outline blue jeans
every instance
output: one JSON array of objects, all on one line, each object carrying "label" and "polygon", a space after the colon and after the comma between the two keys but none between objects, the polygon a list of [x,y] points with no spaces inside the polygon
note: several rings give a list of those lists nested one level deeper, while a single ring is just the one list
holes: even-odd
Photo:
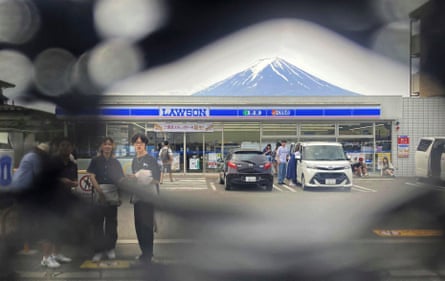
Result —
[{"label": "blue jeans", "polygon": [[284,162],[280,162],[278,168],[278,183],[284,183],[284,181],[286,174],[286,164],[288,163]]}]

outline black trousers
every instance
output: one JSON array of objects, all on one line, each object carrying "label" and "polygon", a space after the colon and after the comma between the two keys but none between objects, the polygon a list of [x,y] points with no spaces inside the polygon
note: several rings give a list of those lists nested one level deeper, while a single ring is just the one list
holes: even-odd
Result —
[{"label": "black trousers", "polygon": [[138,241],[142,254],[142,258],[149,261],[153,257],[154,227],[154,208],[152,204],[141,201],[134,202],[134,220],[136,233]]},{"label": "black trousers", "polygon": [[117,232],[118,220],[117,214],[118,206],[104,205],[97,205],[95,211],[93,225],[94,249],[95,253],[110,250],[115,248],[118,236]]}]

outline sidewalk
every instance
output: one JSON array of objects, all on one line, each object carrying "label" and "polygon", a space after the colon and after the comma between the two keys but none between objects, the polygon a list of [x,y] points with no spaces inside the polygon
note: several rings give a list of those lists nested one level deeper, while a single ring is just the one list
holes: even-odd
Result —
[{"label": "sidewalk", "polygon": [[177,272],[181,269],[181,264],[161,259],[154,259],[152,265],[144,266],[139,265],[135,259],[140,252],[139,248],[137,243],[117,243],[116,252],[117,257],[116,260],[106,260],[96,263],[91,261],[89,256],[78,256],[82,249],[71,247],[63,247],[63,253],[68,256],[73,258],[72,263],[67,263],[56,269],[50,269],[40,266],[41,256],[41,251],[33,250],[29,254],[19,253],[14,257],[14,268],[18,275],[18,280],[118,280],[173,280],[172,272]]}]

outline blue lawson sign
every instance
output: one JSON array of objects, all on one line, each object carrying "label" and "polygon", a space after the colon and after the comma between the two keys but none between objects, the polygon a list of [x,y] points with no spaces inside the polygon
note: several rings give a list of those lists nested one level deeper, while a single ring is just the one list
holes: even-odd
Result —
[{"label": "blue lawson sign", "polygon": [[[281,107],[277,108],[269,107],[253,107],[249,108],[241,107],[183,107],[179,106],[171,107],[124,107],[110,106],[82,112],[74,117],[100,116],[109,119],[167,119],[171,120],[198,119],[212,120],[213,119],[288,119],[328,119],[335,118],[346,119],[369,118],[380,118],[381,114],[381,110],[380,106],[338,106],[314,107],[310,106],[292,107]],[[56,116],[63,118],[68,118],[71,116],[60,108],[56,108]]]}]

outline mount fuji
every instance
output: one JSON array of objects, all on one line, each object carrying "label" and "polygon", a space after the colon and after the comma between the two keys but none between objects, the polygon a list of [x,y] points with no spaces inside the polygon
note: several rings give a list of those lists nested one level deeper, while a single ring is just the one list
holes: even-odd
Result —
[{"label": "mount fuji", "polygon": [[230,77],[193,94],[193,96],[358,96],[359,94],[338,87],[320,79],[308,73],[280,58],[262,59],[251,67]]}]

